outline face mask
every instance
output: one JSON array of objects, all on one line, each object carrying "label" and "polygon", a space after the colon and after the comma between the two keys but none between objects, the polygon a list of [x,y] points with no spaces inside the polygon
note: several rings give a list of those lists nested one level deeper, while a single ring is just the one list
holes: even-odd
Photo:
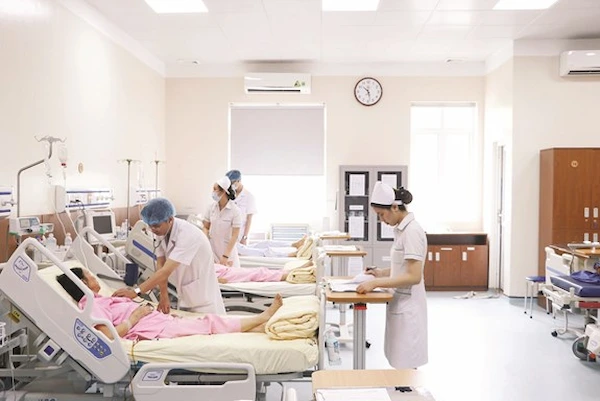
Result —
[{"label": "face mask", "polygon": [[232,185],[233,189],[237,192],[239,189],[239,183],[236,183]]},{"label": "face mask", "polygon": [[223,195],[219,195],[219,193],[215,191],[212,194],[212,199],[216,202],[218,202],[222,196]]}]

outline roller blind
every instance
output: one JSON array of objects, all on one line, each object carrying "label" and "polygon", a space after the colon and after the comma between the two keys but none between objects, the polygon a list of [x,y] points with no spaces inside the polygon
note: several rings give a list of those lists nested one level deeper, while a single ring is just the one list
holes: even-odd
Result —
[{"label": "roller blind", "polygon": [[324,105],[239,105],[231,104],[230,109],[230,167],[242,171],[244,175],[324,175]]}]

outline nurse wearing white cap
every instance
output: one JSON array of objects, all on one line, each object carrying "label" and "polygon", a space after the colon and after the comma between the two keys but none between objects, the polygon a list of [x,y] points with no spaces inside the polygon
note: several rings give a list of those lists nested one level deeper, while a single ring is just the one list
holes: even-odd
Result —
[{"label": "nurse wearing white cap", "polygon": [[423,275],[423,266],[427,251],[427,239],[424,231],[412,214],[404,206],[412,201],[412,194],[403,188],[395,189],[381,182],[376,182],[371,198],[371,206],[381,221],[394,227],[394,242],[391,249],[391,268],[368,268],[366,273],[374,275],[375,279],[360,284],[357,289],[357,293],[367,293],[378,287],[392,289],[394,298],[387,306],[385,340],[385,354],[391,366],[397,369],[416,368],[427,363],[428,359],[427,306]]},{"label": "nurse wearing white cap", "polygon": [[214,261],[223,265],[236,267],[240,267],[240,263],[236,245],[242,223],[242,213],[233,201],[236,195],[229,178],[224,176],[213,185],[213,191],[212,195],[214,202],[209,208],[203,218],[203,224],[208,234],[213,252]]}]

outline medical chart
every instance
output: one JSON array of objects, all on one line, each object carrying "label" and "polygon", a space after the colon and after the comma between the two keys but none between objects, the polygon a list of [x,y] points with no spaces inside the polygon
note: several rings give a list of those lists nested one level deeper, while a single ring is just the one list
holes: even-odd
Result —
[{"label": "medical chart", "polygon": [[361,215],[359,216],[349,216],[348,227],[348,231],[351,238],[364,238],[364,227],[365,217]]},{"label": "medical chart", "polygon": [[393,188],[397,188],[398,185],[397,180],[397,175],[395,174],[382,174],[381,176],[381,180],[383,183],[388,185],[392,187]]},{"label": "medical chart", "polygon": [[349,178],[349,196],[362,196],[366,195],[365,192],[365,174],[351,174]]}]

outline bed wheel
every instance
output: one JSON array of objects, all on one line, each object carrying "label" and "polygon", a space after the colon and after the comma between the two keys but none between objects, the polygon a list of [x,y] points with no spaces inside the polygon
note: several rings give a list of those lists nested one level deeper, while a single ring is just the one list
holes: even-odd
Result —
[{"label": "bed wheel", "polygon": [[551,334],[553,337],[557,337],[558,336],[558,332],[555,330],[551,332]]},{"label": "bed wheel", "polygon": [[365,345],[368,350],[371,346],[371,343],[369,341],[365,341]]},{"label": "bed wheel", "polygon": [[573,342],[572,346],[572,350],[575,356],[580,359],[584,361],[587,361],[590,353],[589,352],[586,347],[588,338],[585,336],[583,336],[578,338]]}]

